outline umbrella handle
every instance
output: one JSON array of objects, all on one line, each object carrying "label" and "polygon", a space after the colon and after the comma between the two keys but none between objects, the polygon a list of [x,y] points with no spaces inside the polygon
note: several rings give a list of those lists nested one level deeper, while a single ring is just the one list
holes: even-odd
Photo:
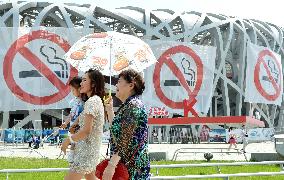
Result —
[{"label": "umbrella handle", "polygon": [[110,55],[110,84],[109,93],[108,97],[111,97],[111,91],[112,87],[111,82],[112,74],[111,69],[112,65],[111,62],[112,58],[111,54],[112,46],[112,38],[110,38],[110,53],[109,51]]}]

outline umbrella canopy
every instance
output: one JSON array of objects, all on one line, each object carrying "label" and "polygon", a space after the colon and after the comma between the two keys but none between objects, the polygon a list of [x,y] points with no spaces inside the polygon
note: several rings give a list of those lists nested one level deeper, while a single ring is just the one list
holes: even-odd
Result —
[{"label": "umbrella canopy", "polygon": [[73,66],[80,71],[84,72],[92,68],[100,70],[104,75],[110,76],[119,74],[122,70],[131,69],[141,72],[149,66],[156,62],[156,59],[149,45],[137,37],[112,31],[107,32],[97,33],[90,34],[85,36],[75,43],[65,55],[65,59]]}]

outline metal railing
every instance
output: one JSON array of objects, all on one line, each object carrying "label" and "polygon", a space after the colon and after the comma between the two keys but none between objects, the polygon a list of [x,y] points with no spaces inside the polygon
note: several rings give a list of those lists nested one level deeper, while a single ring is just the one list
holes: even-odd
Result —
[{"label": "metal railing", "polygon": [[246,161],[248,161],[246,154],[246,153],[237,150],[233,151],[228,151],[228,148],[224,148],[209,147],[205,148],[180,148],[175,151],[172,158],[172,161],[176,161],[177,158],[179,154],[187,154],[191,153],[194,154],[207,153],[209,152],[214,154],[215,153],[220,153],[224,154],[225,153],[230,153],[228,154],[234,153],[238,154],[243,155]]},{"label": "metal railing", "polygon": [[14,173],[23,173],[38,172],[58,172],[67,171],[70,169],[68,168],[40,168],[36,169],[2,169],[1,168],[0,173],[6,173],[6,180],[10,179],[9,178],[9,174]]},{"label": "metal railing", "polygon": [[[222,163],[211,163],[189,164],[181,164],[159,165],[151,165],[151,169],[155,168],[156,172],[155,176],[153,176],[150,178],[154,180],[165,179],[186,179],[197,178],[201,179],[206,178],[220,178],[229,179],[229,177],[235,177],[262,176],[283,175],[284,175],[284,161],[265,161],[261,162],[244,162]],[[195,175],[175,176],[159,176],[159,169],[164,168],[175,168],[196,167],[211,167],[214,166],[217,168],[217,171],[220,174],[201,175]],[[280,166],[280,172],[265,172],[247,173],[225,174],[221,174],[220,166],[232,166],[253,165],[271,165],[273,164],[279,164]],[[19,173],[40,172],[58,172],[67,171],[70,169],[68,168],[40,168],[36,169],[4,169],[0,170],[0,173],[6,173],[6,179],[8,180],[9,178],[9,174],[14,173]]]},{"label": "metal railing", "polygon": [[284,161],[264,161],[260,162],[241,162],[223,163],[209,163],[191,164],[178,164],[160,165],[151,165],[151,169],[156,169],[156,175],[159,175],[159,169],[164,168],[178,168],[195,167],[212,167],[212,166],[216,167],[218,173],[222,173],[221,172],[220,166],[234,166],[251,165],[266,165],[279,164],[280,166],[280,171],[284,171],[284,166],[283,168],[284,162]]},{"label": "metal railing", "polygon": [[202,175],[194,175],[176,176],[157,176],[151,177],[151,180],[158,180],[175,179],[194,179],[215,178],[223,178],[227,180],[229,180],[230,177],[240,177],[257,176],[269,176],[280,175],[284,175],[284,171],[280,172],[267,172],[249,173],[245,173],[227,174],[220,174]]}]

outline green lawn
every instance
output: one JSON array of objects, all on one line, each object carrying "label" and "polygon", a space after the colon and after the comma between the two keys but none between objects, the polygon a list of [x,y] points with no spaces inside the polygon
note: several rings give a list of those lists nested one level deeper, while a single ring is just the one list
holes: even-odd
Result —
[{"label": "green lawn", "polygon": [[[68,164],[66,160],[59,159],[57,160],[45,159],[25,158],[1,158],[0,156],[0,169],[22,169],[43,168],[61,168],[68,167]],[[40,173],[36,172],[38,173],[17,173],[9,174],[9,179],[12,180],[52,180],[63,179],[66,172],[46,172]],[[6,178],[6,174],[1,173],[0,176],[0,180],[2,180]]]},{"label": "green lawn", "polygon": [[[0,169],[18,169],[23,168],[27,169],[32,168],[61,168],[68,167],[68,163],[64,160],[35,159],[27,158],[0,158]],[[10,174],[8,179],[15,180],[52,180],[63,179],[66,172],[49,172],[45,173],[26,173]],[[200,175],[209,174],[216,174],[217,172],[215,167],[196,167],[192,168],[184,168],[160,169],[159,172],[160,175],[177,175],[202,174]],[[252,166],[233,166],[221,167],[221,173],[230,173],[251,172],[265,172],[274,171],[279,172],[279,165],[257,165]],[[284,176],[272,177],[268,176],[266,177],[255,177],[231,178],[229,179],[257,180],[261,179],[262,180],[280,180],[284,179]],[[178,163],[176,164],[193,163],[203,163],[206,161],[160,161],[158,162],[153,162],[150,164],[171,164]],[[4,179],[6,178],[6,174],[0,174],[0,180]],[[155,175],[155,168],[150,171]],[[214,162],[222,162],[220,161],[211,161]]]},{"label": "green lawn", "polygon": [[[214,174],[218,174],[217,172],[217,168],[215,167],[191,167],[189,168],[163,168],[159,170],[159,175],[166,175],[170,176],[174,175],[201,175]],[[240,173],[259,172],[277,172],[281,171],[279,165],[252,165],[248,166],[228,166],[220,167],[221,171],[221,173],[226,174]],[[252,177],[242,177],[230,178],[230,180],[279,180],[283,180],[284,179],[284,175],[282,176],[270,176],[256,177],[258,176]],[[160,161],[158,162],[152,162],[152,164],[183,164],[190,163],[194,164],[199,163],[208,163],[204,161]],[[223,162],[231,162],[229,161],[211,161],[212,163]],[[155,174],[155,168],[150,171],[154,174]],[[223,178],[214,178],[214,180],[221,179],[223,180]],[[213,178],[208,178],[211,180],[213,180]]]}]

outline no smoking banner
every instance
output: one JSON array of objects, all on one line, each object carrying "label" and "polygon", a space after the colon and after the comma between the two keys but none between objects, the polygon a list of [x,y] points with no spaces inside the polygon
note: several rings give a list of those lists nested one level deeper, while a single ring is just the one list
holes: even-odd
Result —
[{"label": "no smoking banner", "polygon": [[2,56],[3,56],[3,67],[2,71],[3,79],[0,83],[4,88],[1,92],[6,95],[0,99],[3,102],[5,102],[5,106],[0,106],[1,110],[30,109],[51,109],[64,108],[68,107],[71,96],[70,89],[68,83],[72,78],[78,74],[77,70],[66,62],[62,57],[66,53],[73,43],[88,32],[82,32],[70,31],[70,29],[62,28],[50,28],[32,31],[27,28],[18,29],[18,34],[13,34],[15,30],[11,31],[13,38],[10,45]]},{"label": "no smoking banner", "polygon": [[[275,104],[280,105],[282,100],[283,84],[282,73],[281,56],[266,48],[250,44],[249,43],[248,48],[247,56],[248,58],[247,64],[246,87],[246,97],[245,101],[254,103],[258,103]],[[250,73],[253,72],[253,75]]]},{"label": "no smoking banner", "polygon": [[[189,107],[191,114],[196,114],[196,112],[204,112],[208,111],[209,105],[208,100],[212,94],[209,88],[212,88],[214,68],[215,53],[216,49],[211,47],[197,46],[193,45],[189,46],[188,44],[175,42],[160,42],[162,43],[152,44],[151,47],[158,60],[156,64],[146,70],[145,74],[146,84],[147,82],[144,100],[153,107],[157,107],[162,108],[166,107],[168,112],[183,114],[184,104],[185,99],[189,100],[190,107]],[[209,60],[210,58],[214,58],[214,60]]]},{"label": "no smoking banner", "polygon": [[[62,82],[62,80],[58,78],[54,72],[52,72],[52,69],[33,53],[31,49],[27,48],[25,45],[32,41],[36,41],[40,39],[44,39],[56,44],[60,47],[66,52],[69,50],[70,46],[66,40],[59,41],[61,38],[57,35],[47,31],[39,30],[38,31],[34,31],[21,37],[11,45],[4,59],[4,63],[5,67],[3,71],[4,78],[9,88],[17,97],[26,102],[37,105],[46,105],[54,103],[61,100],[69,94],[70,90],[68,84]],[[58,90],[58,92],[50,95],[41,97],[28,93],[27,90],[20,87],[15,80],[14,76],[17,76],[12,72],[14,72],[12,66],[17,53],[19,53],[28,61],[34,66],[36,70],[51,82]],[[70,67],[70,74],[69,79],[76,76],[77,72],[71,65]]]},{"label": "no smoking banner", "polygon": [[[186,92],[188,97],[184,99],[188,99],[190,97],[195,99],[197,95],[200,90],[203,79],[203,64],[200,58],[191,48],[182,45],[176,46],[169,49],[163,53],[154,69],[153,81],[155,89],[157,95],[163,103],[169,107],[176,109],[183,109],[183,102],[178,102],[171,99],[166,96],[161,87],[160,78],[161,80],[162,66],[167,65],[169,69],[177,79],[177,83],[173,83],[170,85],[180,84],[180,88],[184,88]],[[192,67],[192,76],[195,76],[191,79],[194,83],[193,90],[190,89],[190,82],[188,84],[185,70],[190,70],[190,63],[194,63],[196,67],[193,69]],[[171,57],[179,53],[184,53],[183,57],[179,58],[180,62],[174,62]],[[188,67],[183,66],[183,63],[187,56],[192,57],[193,62],[184,62],[188,64]],[[182,68],[179,68],[177,64],[181,64]],[[166,81],[170,80],[165,80],[164,86],[167,86]],[[173,80],[170,81],[175,82]]]}]

